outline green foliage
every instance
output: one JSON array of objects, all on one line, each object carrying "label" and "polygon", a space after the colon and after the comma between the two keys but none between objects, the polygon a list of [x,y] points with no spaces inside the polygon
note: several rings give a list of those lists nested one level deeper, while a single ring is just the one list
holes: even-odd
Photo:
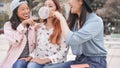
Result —
[{"label": "green foliage", "polygon": [[0,28],[2,28],[5,22],[6,21],[10,18],[9,17],[6,13],[2,12],[4,13],[0,13]]}]

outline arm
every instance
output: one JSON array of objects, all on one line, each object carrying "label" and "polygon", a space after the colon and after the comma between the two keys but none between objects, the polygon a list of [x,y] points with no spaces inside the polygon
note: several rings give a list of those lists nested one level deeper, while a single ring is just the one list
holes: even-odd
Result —
[{"label": "arm", "polygon": [[25,31],[26,31],[22,25],[20,24],[17,28],[17,30],[13,30],[11,26],[10,22],[6,22],[8,23],[5,23],[4,28],[4,33],[6,38],[9,42],[10,44],[14,46],[18,46],[23,38],[24,36]]},{"label": "arm", "polygon": [[42,59],[35,57],[37,58],[33,58],[30,62],[34,62],[40,64],[46,64],[51,62],[51,60],[47,58]]},{"label": "arm", "polygon": [[58,13],[60,12],[55,12],[54,14],[60,21],[61,26],[63,34],[66,40],[66,43],[69,45],[78,45],[83,43],[91,39],[97,35],[102,29],[103,31],[103,24],[102,20],[98,17],[93,17],[89,19],[91,20],[86,21],[87,24],[82,27],[82,28],[75,32],[70,31],[70,30],[65,19],[62,15],[63,14]]},{"label": "arm", "polygon": [[[99,20],[95,21],[93,20],[89,20],[85,22],[88,24],[85,24],[82,28],[75,32],[69,31],[67,34],[66,43],[69,45],[78,45],[83,43],[93,38],[101,32],[102,32],[103,28],[103,23]],[[73,44],[73,42],[74,42],[74,43]]]},{"label": "arm", "polygon": [[67,34],[70,30],[65,19],[62,14],[57,11],[55,12],[54,13],[55,17],[57,17],[60,21],[61,28],[63,33],[64,38],[66,39],[67,35]]}]

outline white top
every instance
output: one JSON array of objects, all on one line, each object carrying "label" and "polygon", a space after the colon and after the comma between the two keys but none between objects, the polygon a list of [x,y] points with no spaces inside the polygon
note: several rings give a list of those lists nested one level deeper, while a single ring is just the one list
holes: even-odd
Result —
[{"label": "white top", "polygon": [[53,28],[49,29],[49,30],[45,28],[47,27],[43,24],[40,24],[40,28],[38,29],[37,30],[37,45],[33,52],[31,54],[32,57],[37,57],[41,59],[44,58],[49,58],[52,62],[53,63],[57,63],[64,62],[66,59],[68,51],[69,45],[68,47],[65,43],[65,40],[62,36],[61,38],[60,45],[50,43],[49,40],[50,35],[53,33]]}]

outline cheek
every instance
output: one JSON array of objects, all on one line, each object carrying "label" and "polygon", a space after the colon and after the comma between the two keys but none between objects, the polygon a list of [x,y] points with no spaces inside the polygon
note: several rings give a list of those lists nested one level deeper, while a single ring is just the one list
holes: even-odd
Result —
[{"label": "cheek", "polygon": [[30,10],[29,9],[27,13],[30,14]]},{"label": "cheek", "polygon": [[50,14],[51,16],[52,12],[56,11],[56,8],[50,8]]},{"label": "cheek", "polygon": [[55,11],[56,9],[57,8],[54,7],[50,8],[50,11]]},{"label": "cheek", "polygon": [[76,4],[73,4],[75,5],[71,8],[71,12],[76,13],[80,11],[80,6]]},{"label": "cheek", "polygon": [[22,12],[17,11],[19,12],[17,13],[18,17],[22,17]]}]

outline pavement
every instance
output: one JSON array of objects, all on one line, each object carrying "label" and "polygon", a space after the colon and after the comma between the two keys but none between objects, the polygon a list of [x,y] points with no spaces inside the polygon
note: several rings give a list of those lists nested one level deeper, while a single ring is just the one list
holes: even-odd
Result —
[{"label": "pavement", "polygon": [[[119,43],[120,39],[120,38],[113,38],[110,36],[106,36],[104,37],[105,41],[104,39],[105,43],[105,46],[108,52],[107,59],[107,68],[120,68],[120,41]],[[1,34],[0,37],[0,65],[1,63],[5,57],[6,55],[6,53],[9,47],[8,43],[9,42],[5,39],[3,34]],[[75,59],[75,57],[72,53],[70,48],[67,58],[67,61]]]}]

